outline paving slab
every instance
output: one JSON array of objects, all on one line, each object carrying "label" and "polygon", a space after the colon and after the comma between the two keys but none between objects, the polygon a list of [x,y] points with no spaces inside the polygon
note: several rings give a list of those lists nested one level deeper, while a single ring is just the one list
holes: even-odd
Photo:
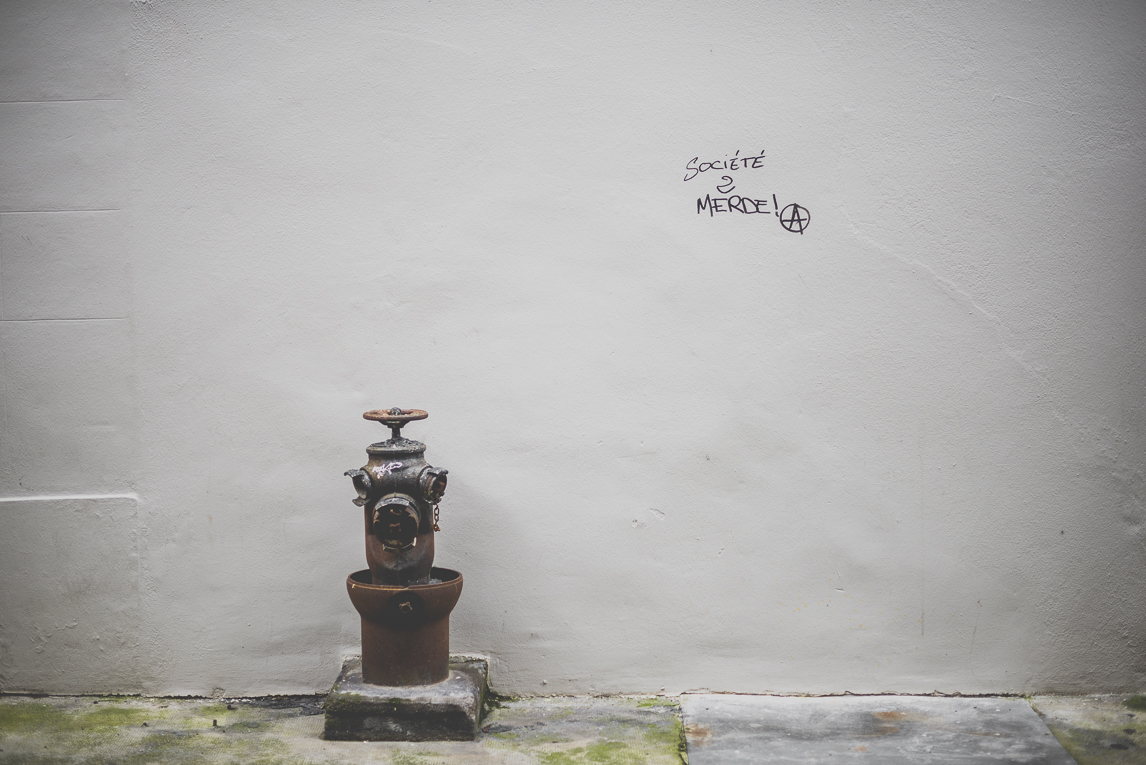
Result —
[{"label": "paving slab", "polygon": [[738,763],[773,763],[791,765],[870,763],[893,765],[912,763],[944,763],[954,765],[997,765],[1003,763],[1050,765],[1074,765],[1074,761],[1025,700],[1010,698],[958,698],[893,696],[794,697],[717,694],[685,694],[680,701],[688,744],[689,765],[732,765]]}]

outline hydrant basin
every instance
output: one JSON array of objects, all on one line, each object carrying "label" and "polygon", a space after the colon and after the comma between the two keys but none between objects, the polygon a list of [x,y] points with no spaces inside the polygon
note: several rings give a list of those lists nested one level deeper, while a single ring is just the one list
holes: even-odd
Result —
[{"label": "hydrant basin", "polygon": [[361,617],[363,681],[374,685],[395,686],[429,685],[444,681],[449,675],[449,616],[459,599],[463,583],[462,575],[454,570],[434,567],[431,572],[432,583],[402,586],[373,584],[371,571],[367,569],[352,573],[346,580],[349,597]]}]

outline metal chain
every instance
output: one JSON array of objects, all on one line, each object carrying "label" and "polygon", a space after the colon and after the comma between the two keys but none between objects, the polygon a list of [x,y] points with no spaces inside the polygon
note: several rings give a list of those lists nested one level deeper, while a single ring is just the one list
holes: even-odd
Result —
[{"label": "metal chain", "polygon": [[438,523],[439,517],[439,507],[436,503],[434,506],[433,527],[433,531],[437,532],[441,531],[440,527]]}]

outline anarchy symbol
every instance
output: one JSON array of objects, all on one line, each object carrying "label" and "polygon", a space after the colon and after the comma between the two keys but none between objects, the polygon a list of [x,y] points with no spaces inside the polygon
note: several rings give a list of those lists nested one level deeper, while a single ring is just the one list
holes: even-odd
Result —
[{"label": "anarchy symbol", "polygon": [[785,207],[780,214],[780,221],[782,226],[788,231],[802,234],[809,224],[811,217],[809,211],[805,208],[798,204],[793,203]]}]

